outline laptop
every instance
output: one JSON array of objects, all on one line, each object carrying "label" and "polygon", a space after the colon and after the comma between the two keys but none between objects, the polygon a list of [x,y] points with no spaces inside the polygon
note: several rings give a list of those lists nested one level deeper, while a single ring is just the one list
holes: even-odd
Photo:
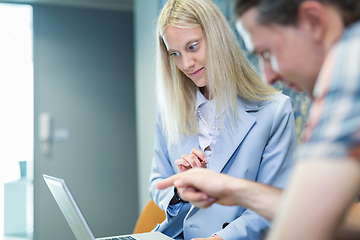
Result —
[{"label": "laptop", "polygon": [[51,192],[71,228],[77,240],[170,240],[173,239],[159,232],[151,231],[153,232],[125,235],[99,238],[95,238],[91,230],[68,188],[64,180],[43,174],[43,177]]}]

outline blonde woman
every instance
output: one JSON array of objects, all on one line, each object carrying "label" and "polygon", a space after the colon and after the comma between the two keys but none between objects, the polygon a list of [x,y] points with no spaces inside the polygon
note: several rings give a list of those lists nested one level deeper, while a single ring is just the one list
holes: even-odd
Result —
[{"label": "blonde woman", "polygon": [[182,200],[176,188],[172,189],[158,190],[156,186],[157,182],[178,172],[182,172],[195,167],[202,167],[234,176],[271,185],[283,189],[293,165],[293,153],[296,143],[295,126],[290,99],[264,83],[241,52],[234,35],[220,11],[210,0],[169,0],[163,8],[159,16],[157,32],[158,51],[157,66],[157,85],[158,107],[154,153],[150,182],[150,195],[154,202],[166,211],[166,220],[156,229],[175,239],[183,239],[204,238],[216,240],[253,239],[262,239],[268,230],[269,222],[252,211],[239,206],[228,207],[215,204],[208,209],[199,209]]}]

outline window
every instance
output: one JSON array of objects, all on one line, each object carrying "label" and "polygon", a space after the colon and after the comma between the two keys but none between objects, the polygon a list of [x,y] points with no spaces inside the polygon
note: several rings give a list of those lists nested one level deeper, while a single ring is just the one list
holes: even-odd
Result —
[{"label": "window", "polygon": [[[4,183],[7,183],[21,180],[21,175],[23,181],[31,182],[32,178],[32,171],[26,171],[31,174],[25,177],[25,171],[20,171],[20,165],[25,167],[25,162],[28,169],[32,169],[33,161],[33,94],[34,90],[33,85],[32,15],[32,7],[28,5],[12,4],[5,4],[1,3],[0,6],[0,147],[0,228],[0,238],[4,229]],[[33,224],[27,224],[27,230],[31,230]],[[25,219],[30,215],[24,212]],[[28,204],[32,211],[33,205]],[[24,202],[27,202],[25,198]]]}]

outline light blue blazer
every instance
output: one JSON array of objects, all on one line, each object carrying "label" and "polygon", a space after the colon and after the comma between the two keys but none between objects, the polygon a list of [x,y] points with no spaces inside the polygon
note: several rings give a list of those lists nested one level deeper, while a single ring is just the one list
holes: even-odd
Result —
[{"label": "light blue blazer", "polygon": [[[236,128],[233,132],[226,117],[225,122],[228,131],[220,134],[207,167],[213,171],[225,173],[235,177],[256,181],[280,188],[284,187],[293,166],[293,155],[296,145],[295,123],[290,98],[282,94],[277,94],[272,101],[253,102],[238,97],[238,110],[241,115]],[[167,145],[160,119],[157,115],[154,152],[149,189],[152,200],[166,212],[167,217],[157,230],[162,232],[169,236],[174,238],[182,232],[184,239],[205,238],[217,234],[225,240],[245,239],[252,240],[263,239],[269,228],[270,222],[256,214],[256,213],[241,206],[223,206],[215,204],[206,209],[200,209],[187,203],[178,203],[172,211],[168,209],[170,201],[174,196],[173,188],[158,190],[155,185],[161,180],[178,172],[174,161],[181,158],[182,154],[189,154],[193,148],[199,148],[199,136],[188,137],[173,145]],[[230,223],[224,228],[225,223]]]}]

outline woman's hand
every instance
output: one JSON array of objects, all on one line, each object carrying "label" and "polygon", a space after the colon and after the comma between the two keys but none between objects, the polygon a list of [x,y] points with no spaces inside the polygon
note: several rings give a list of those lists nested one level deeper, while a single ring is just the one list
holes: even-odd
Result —
[{"label": "woman's hand", "polygon": [[176,160],[175,163],[177,167],[178,172],[180,173],[192,168],[198,167],[205,168],[207,167],[207,158],[205,154],[201,151],[198,149],[194,148],[189,155],[183,154],[181,159]]}]

